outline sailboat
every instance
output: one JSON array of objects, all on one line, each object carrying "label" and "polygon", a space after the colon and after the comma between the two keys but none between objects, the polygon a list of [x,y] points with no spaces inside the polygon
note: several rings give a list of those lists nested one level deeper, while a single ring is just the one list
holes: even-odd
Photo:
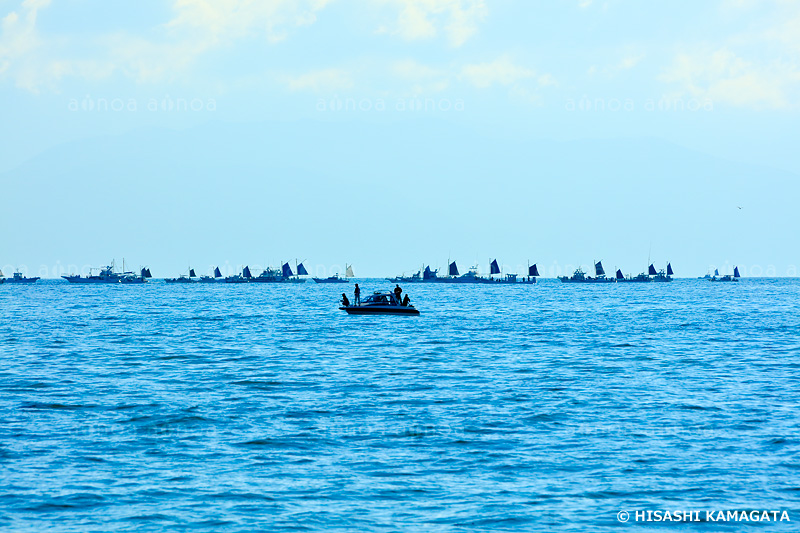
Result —
[{"label": "sailboat", "polygon": [[222,274],[219,267],[215,267],[214,271],[213,276],[202,276],[199,280],[200,283],[210,283],[221,282]]},{"label": "sailboat", "polygon": [[654,276],[651,281],[658,282],[670,282],[674,279],[672,277],[674,273],[670,263],[667,264],[666,272],[663,270],[659,271],[654,274],[655,268],[651,263],[650,268],[650,275]]},{"label": "sailboat", "polygon": [[241,274],[226,277],[224,280],[225,283],[233,283],[237,284],[242,283],[249,283],[253,277],[249,268],[249,266],[245,266],[243,269]]},{"label": "sailboat", "polygon": [[715,269],[715,275],[708,281],[715,282],[739,282],[740,274],[738,266],[734,266],[733,276],[729,275],[725,275],[719,278],[719,273],[717,269]]},{"label": "sailboat", "polygon": [[456,262],[454,261],[449,263],[448,272],[448,277],[436,278],[430,281],[434,281],[444,283],[469,284],[480,283],[490,283],[492,282],[491,278],[485,278],[478,275],[478,266],[476,265],[471,268],[464,275],[459,275],[459,271]]},{"label": "sailboat", "polygon": [[198,282],[194,268],[189,268],[188,274],[182,274],[177,278],[165,278],[164,282],[171,283],[193,283]]},{"label": "sailboat", "polygon": [[[494,280],[491,276],[495,274],[501,274],[501,270],[496,259],[490,263],[490,280],[500,284],[528,284],[535,283],[535,277],[529,277],[533,281],[519,280],[517,274],[512,274],[506,273],[505,278],[501,278]],[[538,277],[538,270],[536,270],[536,274]],[[529,272],[532,270],[529,266]]]},{"label": "sailboat", "polygon": [[345,278],[340,278],[337,272],[334,275],[327,278],[312,278],[315,283],[349,283],[349,279],[354,277],[352,266],[346,264]]},{"label": "sailboat", "polygon": [[602,265],[602,261],[598,261],[595,265],[595,276],[597,277],[586,276],[585,272],[579,267],[571,277],[563,276],[557,278],[563,283],[612,283],[618,280],[614,278],[607,278],[604,269]]},{"label": "sailboat", "polygon": [[298,276],[305,275],[309,275],[302,263],[297,266],[297,270],[298,274],[295,276],[288,262],[287,262],[282,265],[282,275],[285,282],[294,283],[304,283],[306,280]]},{"label": "sailboat", "polygon": [[617,283],[639,283],[648,282],[652,281],[648,274],[642,273],[634,277],[625,277],[622,272],[621,269],[617,269],[615,277]]}]

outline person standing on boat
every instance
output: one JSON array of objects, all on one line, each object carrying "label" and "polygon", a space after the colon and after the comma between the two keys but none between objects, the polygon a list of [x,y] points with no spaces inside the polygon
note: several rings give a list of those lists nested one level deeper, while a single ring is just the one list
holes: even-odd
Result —
[{"label": "person standing on boat", "polygon": [[394,293],[397,303],[399,303],[403,300],[401,300],[402,290],[399,286],[399,284],[397,284],[394,290]]},{"label": "person standing on boat", "polygon": [[402,300],[402,305],[407,307],[410,303],[410,299],[408,295],[407,293]]},{"label": "person standing on boat", "polygon": [[350,303],[346,295],[346,294],[343,293],[342,296],[342,303],[344,307],[349,307],[350,305]]},{"label": "person standing on boat", "polygon": [[358,283],[356,283],[354,289],[354,305],[360,305],[361,302],[360,297],[360,289]]}]

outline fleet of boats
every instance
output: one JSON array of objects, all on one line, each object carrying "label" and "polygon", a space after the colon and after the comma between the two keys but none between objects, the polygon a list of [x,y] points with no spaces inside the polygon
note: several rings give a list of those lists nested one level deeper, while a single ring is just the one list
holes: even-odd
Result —
[{"label": "fleet of boats", "polygon": [[654,265],[650,263],[647,273],[641,273],[633,277],[627,277],[622,273],[621,269],[617,269],[614,277],[607,277],[601,261],[598,261],[595,265],[595,277],[589,276],[579,267],[571,277],[566,276],[562,276],[558,278],[562,283],[635,283],[658,282],[672,282],[674,273],[670,263],[667,264],[666,270],[657,271]]},{"label": "fleet of boats", "polygon": [[[403,275],[385,279],[397,283],[433,283],[456,284],[513,285],[535,284],[540,274],[536,264],[529,265],[527,275],[521,277],[514,273],[503,273],[496,258],[489,263],[489,275],[480,275],[477,264],[461,274],[456,261],[448,261],[447,275],[440,275],[438,270],[425,265],[417,272],[410,276]],[[171,284],[214,283],[236,284],[245,283],[305,283],[310,274],[301,262],[296,264],[296,273],[286,261],[280,269],[266,268],[257,276],[253,275],[248,265],[243,267],[240,273],[224,277],[219,267],[215,267],[212,274],[198,277],[194,267],[174,278],[164,278],[165,282]],[[666,268],[659,270],[652,264],[643,272],[635,276],[625,276],[621,269],[616,269],[615,276],[607,276],[601,260],[594,263],[594,276],[589,275],[579,266],[571,276],[558,276],[559,281],[566,284],[589,283],[661,283],[673,281],[674,272],[671,263],[667,263]],[[116,272],[113,260],[109,266],[90,270],[89,275],[71,274],[60,276],[72,284],[145,284],[152,276],[149,267],[142,267],[136,272],[125,270],[124,260],[122,272]],[[313,282],[320,284],[348,283],[354,276],[352,265],[346,264],[344,277],[340,277],[338,273],[326,278],[312,277]],[[741,276],[737,265],[733,267],[733,274],[720,275],[718,268],[700,278],[713,282],[738,282]],[[31,284],[39,281],[40,277],[27,277],[18,271],[7,279],[0,270],[0,284]]]},{"label": "fleet of boats", "polygon": [[[152,277],[150,270],[146,267],[141,268],[139,273],[125,270],[123,261],[123,272],[119,273],[115,272],[115,266],[113,260],[111,265],[97,269],[90,269],[90,274],[88,276],[74,275],[65,275],[61,277],[71,283],[78,284],[142,284]],[[96,276],[91,273],[94,270],[100,270]]]},{"label": "fleet of boats", "polygon": [[[439,276],[438,269],[434,270],[429,266],[425,266],[419,271],[411,276],[407,277],[401,275],[394,278],[387,278],[388,281],[399,283],[440,283],[463,284],[535,284],[539,273],[537,265],[528,265],[528,276],[520,278],[517,273],[509,273],[503,274],[496,259],[490,261],[489,270],[489,276],[480,276],[477,265],[471,267],[465,274],[460,274],[456,261],[448,262],[448,275]],[[495,278],[495,274],[500,276]]]}]

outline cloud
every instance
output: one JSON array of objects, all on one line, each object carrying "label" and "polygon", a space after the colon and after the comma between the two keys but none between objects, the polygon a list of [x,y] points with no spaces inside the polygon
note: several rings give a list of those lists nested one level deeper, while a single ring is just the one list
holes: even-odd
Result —
[{"label": "cloud", "polygon": [[[203,55],[216,48],[230,46],[243,39],[262,39],[267,42],[276,42],[286,38],[293,29],[311,24],[316,20],[317,13],[325,7],[329,0],[173,0],[173,17],[164,24],[154,27],[147,38],[122,32],[93,35],[40,35],[36,28],[38,12],[50,4],[50,0],[24,0],[18,9],[3,17],[0,38],[0,76],[14,79],[17,86],[36,92],[44,88],[54,89],[57,81],[70,76],[93,80],[106,78],[118,73],[142,83],[169,81],[179,77]],[[82,58],[87,48],[92,56]]]},{"label": "cloud", "polygon": [[536,73],[531,69],[516,65],[507,57],[502,57],[490,63],[470,64],[464,66],[461,70],[460,78],[481,89],[490,87],[496,84],[507,86],[511,85],[520,80],[534,77]]},{"label": "cloud", "polygon": [[775,0],[760,2],[752,0],[722,0],[719,6],[720,13],[746,20],[748,29],[713,42],[684,44],[658,76],[658,80],[668,85],[680,95],[710,99],[716,103],[752,109],[799,110],[800,104],[800,3],[787,0]]},{"label": "cloud", "polygon": [[671,84],[677,84],[693,97],[713,100],[713,102],[742,107],[781,109],[797,107],[796,95],[800,86],[800,73],[795,65],[775,61],[767,63],[758,63],[746,60],[725,47],[720,49],[678,54],[671,65],[658,77],[661,81]]},{"label": "cloud", "polygon": [[457,48],[462,45],[476,33],[479,25],[487,17],[488,10],[483,0],[379,0],[394,9],[397,13],[395,21],[389,26],[383,25],[377,32],[397,35],[406,40],[418,40],[435,38],[441,31],[445,34],[450,45]]},{"label": "cloud", "polygon": [[49,4],[49,0],[26,0],[20,4],[19,11],[12,11],[2,19],[0,38],[0,74],[10,74],[17,78],[18,85],[23,86],[27,85],[31,82],[24,80],[30,77],[29,69],[25,66],[25,58],[34,54],[42,47],[42,42],[36,30],[36,24],[38,12]]},{"label": "cloud", "polygon": [[187,33],[206,46],[229,43],[240,38],[255,36],[262,36],[273,42],[283,40],[291,29],[311,24],[316,21],[317,13],[325,7],[329,0],[175,0],[173,8],[175,16],[166,26],[181,35]]}]

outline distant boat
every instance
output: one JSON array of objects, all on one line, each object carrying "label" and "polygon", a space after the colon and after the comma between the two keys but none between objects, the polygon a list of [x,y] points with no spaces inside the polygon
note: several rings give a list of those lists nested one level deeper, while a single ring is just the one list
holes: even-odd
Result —
[{"label": "distant boat", "polygon": [[317,283],[349,283],[349,279],[345,279],[354,277],[352,266],[346,264],[345,278],[341,278],[339,277],[338,273],[334,274],[334,275],[327,278],[311,278]]},{"label": "distant boat", "polygon": [[248,266],[245,266],[240,274],[225,277],[224,282],[227,283],[232,284],[249,283],[253,277]]},{"label": "distant boat", "polygon": [[[78,284],[136,284],[145,283],[147,278],[151,277],[149,269],[143,268],[138,277],[131,272],[116,273],[114,270],[114,262],[112,261],[111,265],[98,269],[90,269],[90,274],[86,277],[79,275],[65,275],[61,277],[71,283]],[[100,270],[99,275],[92,275],[91,270]]]},{"label": "distant boat", "polygon": [[719,272],[715,268],[715,275],[708,281],[715,282],[739,282],[740,274],[737,265],[734,268],[733,276],[729,275],[725,275],[719,278]]},{"label": "distant boat", "polygon": [[252,278],[250,282],[259,283],[281,283],[286,281],[281,271],[270,267],[267,267],[262,271],[260,275]]},{"label": "distant boat", "polygon": [[25,277],[18,271],[14,272],[13,277],[8,279],[4,278],[2,271],[0,271],[0,283],[19,284],[29,284],[34,283],[40,279],[40,277]]},{"label": "distant boat", "polygon": [[625,277],[622,272],[621,269],[617,269],[615,277],[617,283],[643,283],[652,281],[649,275],[642,273],[634,277]]},{"label": "distant boat", "polygon": [[200,283],[212,283],[221,282],[222,274],[219,267],[215,267],[214,271],[213,276],[201,276],[199,280]]},{"label": "distant boat", "polygon": [[[495,258],[490,264],[490,275],[489,281],[499,284],[536,284],[536,278],[530,275],[528,278],[518,279],[518,274],[506,273],[504,278],[494,279],[490,277],[496,274],[501,274],[501,270]],[[538,276],[538,271],[535,264],[533,267],[535,271],[536,276]],[[529,265],[529,273],[531,272],[531,268]]]},{"label": "distant boat", "polygon": [[466,284],[487,284],[493,282],[491,278],[487,278],[481,277],[478,273],[478,266],[476,265],[471,268],[464,274],[460,276],[455,260],[449,266],[448,270],[449,276],[447,277],[436,278],[434,281],[441,283]]},{"label": "distant boat", "polygon": [[436,279],[438,270],[432,271],[429,266],[424,266],[421,270],[412,275],[407,277],[403,275],[392,278],[385,278],[389,281],[397,283],[410,283],[426,281],[430,281],[430,277]]},{"label": "distant boat", "polygon": [[670,263],[668,262],[666,272],[663,270],[659,271],[654,274],[651,273],[655,271],[655,268],[651,263],[650,268],[651,275],[654,276],[652,281],[657,282],[670,282],[673,280],[672,277],[674,274]]},{"label": "distant boat", "polygon": [[563,283],[612,283],[618,280],[614,278],[607,278],[601,261],[595,263],[596,277],[586,276],[585,272],[579,267],[571,277],[563,276],[557,278]]},{"label": "distant boat", "polygon": [[182,274],[177,278],[165,278],[164,282],[171,283],[194,283],[199,281],[196,278],[195,269],[189,268],[188,275]]},{"label": "distant boat", "polygon": [[282,273],[285,282],[292,283],[304,283],[306,280],[298,276],[302,275],[309,275],[301,262],[298,266],[297,264],[298,275],[295,276],[288,262],[287,262],[282,265]]}]

